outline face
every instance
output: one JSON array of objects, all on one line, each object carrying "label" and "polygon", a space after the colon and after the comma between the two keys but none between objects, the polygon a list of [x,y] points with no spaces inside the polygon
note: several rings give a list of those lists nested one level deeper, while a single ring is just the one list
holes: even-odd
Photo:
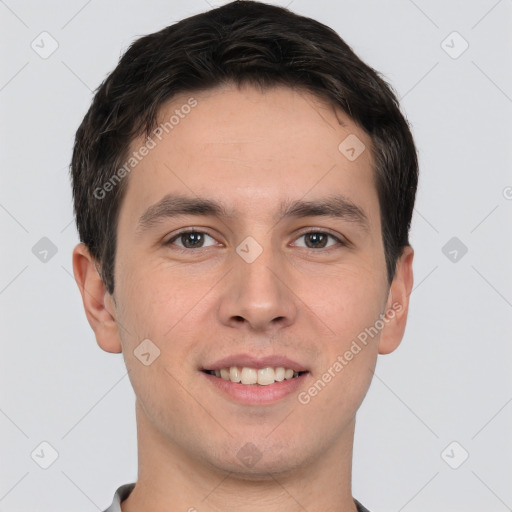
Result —
[{"label": "face", "polygon": [[[249,88],[224,87],[176,98],[159,113],[163,123],[179,110],[178,123],[152,137],[151,149],[130,173],[119,216],[114,299],[105,294],[105,312],[113,321],[92,322],[99,343],[106,351],[122,351],[137,398],[142,435],[158,439],[164,449],[211,467],[256,477],[266,471],[285,472],[323,458],[326,452],[349,438],[355,414],[369,386],[378,353],[392,351],[402,338],[410,289],[412,254],[402,257],[391,288],[387,282],[378,199],[372,170],[371,139],[348,117],[310,94],[279,86],[264,92]],[[279,368],[295,370],[295,378],[283,378]],[[147,142],[141,138],[131,144],[134,152]],[[184,107],[191,96],[197,103],[191,108]]]}]

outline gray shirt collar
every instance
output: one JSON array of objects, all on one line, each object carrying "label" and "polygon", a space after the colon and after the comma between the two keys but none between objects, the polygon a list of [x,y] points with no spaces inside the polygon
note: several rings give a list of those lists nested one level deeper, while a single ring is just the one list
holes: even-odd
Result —
[{"label": "gray shirt collar", "polygon": [[[129,495],[135,486],[135,483],[129,483],[123,485],[119,487],[115,493],[112,504],[103,512],[122,512],[121,509],[120,503],[126,499]],[[356,505],[358,508],[358,512],[369,512],[366,508],[361,505],[356,499],[355,501]]]}]

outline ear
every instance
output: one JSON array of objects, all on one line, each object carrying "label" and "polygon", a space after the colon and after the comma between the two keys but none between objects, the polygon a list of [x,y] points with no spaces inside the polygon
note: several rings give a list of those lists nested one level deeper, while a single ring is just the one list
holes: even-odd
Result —
[{"label": "ear", "polygon": [[96,268],[96,261],[91,255],[85,244],[81,243],[76,246],[73,251],[73,272],[81,294],[86,315],[89,323],[95,334],[98,345],[106,352],[117,353],[123,352],[116,320],[115,305],[112,297],[108,292]]},{"label": "ear", "polygon": [[409,302],[409,297],[411,293],[413,284],[413,274],[412,265],[414,253],[412,247],[406,246],[403,251],[397,262],[395,274],[389,290],[385,313],[387,318],[385,321],[385,327],[382,329],[379,344],[379,354],[387,354],[395,350],[399,345],[403,337],[406,325]]}]

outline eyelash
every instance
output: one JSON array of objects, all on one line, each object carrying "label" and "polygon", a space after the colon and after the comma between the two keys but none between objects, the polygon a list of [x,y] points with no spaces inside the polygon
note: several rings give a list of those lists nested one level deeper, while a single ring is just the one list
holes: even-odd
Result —
[{"label": "eyelash", "polygon": [[[348,242],[341,239],[329,232],[321,229],[313,229],[302,233],[298,235],[296,239],[300,238],[309,234],[321,234],[326,235],[331,238],[335,240],[341,246],[349,246]],[[207,235],[213,239],[215,238],[206,232],[193,228],[189,228],[179,232],[166,242],[163,244],[167,246],[172,246],[174,241],[175,241],[185,234],[192,233],[197,233]],[[196,251],[202,249],[206,249],[209,247],[201,247],[194,249],[176,246],[174,249],[185,252]],[[325,251],[336,247],[336,245],[325,248],[311,248],[305,247],[304,249],[317,252],[321,249]]]}]

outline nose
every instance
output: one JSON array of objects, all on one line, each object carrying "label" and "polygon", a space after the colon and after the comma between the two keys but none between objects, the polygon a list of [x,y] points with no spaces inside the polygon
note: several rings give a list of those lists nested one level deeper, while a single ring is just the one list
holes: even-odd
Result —
[{"label": "nose", "polygon": [[293,285],[287,272],[285,258],[269,246],[265,248],[255,260],[245,259],[238,253],[233,253],[233,263],[232,270],[226,276],[227,283],[222,295],[219,310],[220,319],[223,324],[231,327],[244,328],[250,331],[266,332],[271,335],[277,330],[291,325],[295,320],[297,313],[297,299],[293,292]]}]

